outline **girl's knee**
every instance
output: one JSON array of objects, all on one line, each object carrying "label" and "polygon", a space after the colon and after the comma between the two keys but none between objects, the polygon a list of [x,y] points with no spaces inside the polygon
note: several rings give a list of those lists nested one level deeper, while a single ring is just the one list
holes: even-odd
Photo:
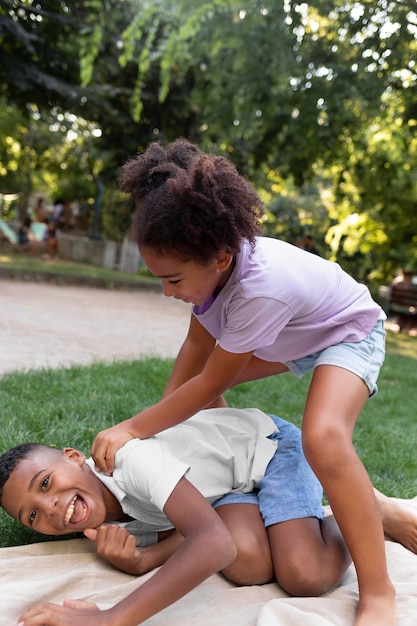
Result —
[{"label": "girl's knee", "polygon": [[351,433],[347,432],[345,428],[341,427],[336,423],[319,424],[311,426],[302,430],[302,443],[304,453],[310,465],[314,468],[317,464],[325,466],[329,469],[335,464],[339,464],[344,455],[350,456],[353,449],[352,438]]}]

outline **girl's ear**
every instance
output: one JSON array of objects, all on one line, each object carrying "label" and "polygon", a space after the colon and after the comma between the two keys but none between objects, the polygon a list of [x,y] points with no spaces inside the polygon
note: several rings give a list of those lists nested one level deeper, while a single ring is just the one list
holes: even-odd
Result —
[{"label": "girl's ear", "polygon": [[220,271],[226,271],[230,266],[234,258],[232,254],[224,250],[222,250],[217,253],[217,266]]},{"label": "girl's ear", "polygon": [[78,465],[81,466],[85,463],[86,459],[84,454],[80,451],[73,448],[64,448],[62,452],[65,457],[71,461],[72,461]]}]

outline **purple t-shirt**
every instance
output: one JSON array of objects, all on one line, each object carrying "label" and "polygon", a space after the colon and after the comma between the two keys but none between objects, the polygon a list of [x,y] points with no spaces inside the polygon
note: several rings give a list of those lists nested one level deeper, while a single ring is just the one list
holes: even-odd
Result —
[{"label": "purple t-shirt", "polygon": [[326,347],[343,342],[354,342],[363,339],[373,328],[381,312],[380,306],[374,302],[366,286],[357,282],[336,264],[277,239],[258,237],[253,253],[248,242],[244,242],[236,259],[236,265],[227,283],[214,300],[199,307],[193,306],[193,313],[210,334],[217,339],[221,348],[232,353],[254,352],[256,356],[266,361],[285,362],[307,356]]}]

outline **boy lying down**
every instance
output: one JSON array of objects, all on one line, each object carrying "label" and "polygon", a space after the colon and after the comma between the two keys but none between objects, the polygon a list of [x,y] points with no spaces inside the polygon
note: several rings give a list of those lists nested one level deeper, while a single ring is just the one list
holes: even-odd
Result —
[{"label": "boy lying down", "polygon": [[[13,518],[41,533],[56,535],[80,532],[95,541],[98,554],[121,570],[137,576],[161,566],[151,578],[110,609],[100,610],[95,604],[78,600],[65,600],[63,606],[45,602],[29,610],[19,618],[19,626],[68,626],[81,623],[85,626],[135,626],[179,599],[215,572],[221,571],[231,580],[239,584],[261,584],[273,578],[291,595],[314,596],[324,594],[336,586],[350,563],[350,558],[334,516],[324,516],[321,487],[304,458],[299,429],[280,418],[267,415],[256,409],[205,409],[185,422],[146,440],[130,440],[117,452],[115,469],[111,477],[95,471],[94,462],[73,448],[58,449],[38,444],[24,444],[11,449],[0,457],[0,504]],[[386,534],[412,551],[417,552],[417,513],[400,502],[375,491]],[[132,531],[151,545],[140,548]]]}]

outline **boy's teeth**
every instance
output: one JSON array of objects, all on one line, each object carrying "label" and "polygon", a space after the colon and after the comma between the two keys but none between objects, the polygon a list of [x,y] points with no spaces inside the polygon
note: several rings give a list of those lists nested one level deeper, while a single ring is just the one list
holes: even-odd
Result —
[{"label": "boy's teeth", "polygon": [[65,526],[69,523],[71,519],[74,512],[76,499],[78,498],[75,495],[67,510],[65,516],[64,522]]},{"label": "boy's teeth", "polygon": [[83,499],[76,496],[74,497],[67,509],[64,520],[64,525],[67,526],[71,522],[74,516],[74,523],[78,523],[82,522],[87,512],[87,506]]}]

